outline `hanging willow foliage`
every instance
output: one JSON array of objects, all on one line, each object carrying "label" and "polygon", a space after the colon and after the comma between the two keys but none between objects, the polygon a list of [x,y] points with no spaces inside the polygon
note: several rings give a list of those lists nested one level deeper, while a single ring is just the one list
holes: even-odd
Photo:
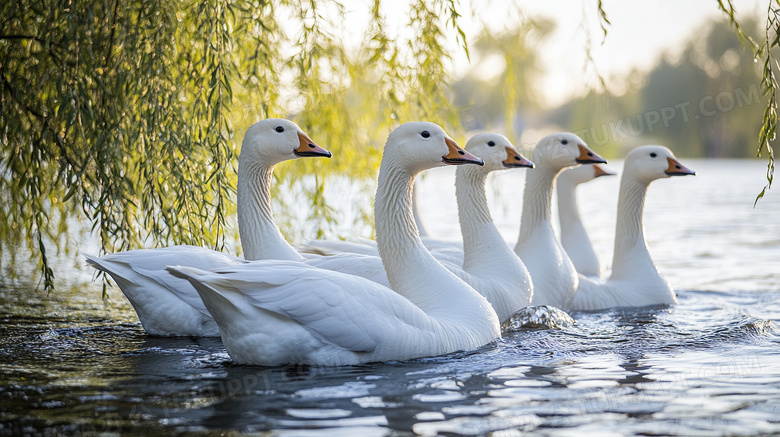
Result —
[{"label": "hanging willow foliage", "polygon": [[[456,130],[459,118],[451,102],[446,39],[453,38],[469,56],[456,0],[413,0],[409,3],[408,40],[389,36],[380,0],[372,0],[362,46],[349,52],[331,29],[343,28],[344,8],[335,0],[170,0],[122,2],[115,0],[6,0],[0,3],[0,268],[13,274],[18,253],[30,252],[46,290],[54,287],[50,249],[68,249],[73,227],[88,223],[104,252],[185,243],[222,249],[236,238],[229,219],[234,215],[235,158],[243,131],[257,120],[269,117],[291,117],[337,157],[324,166],[311,159],[277,169],[278,185],[296,187],[308,205],[316,236],[329,234],[335,219],[322,194],[331,177],[367,178],[375,175],[385,134],[397,123],[424,118]],[[771,186],[774,169],[773,142],[777,126],[777,62],[770,50],[780,44],[780,0],[770,0],[764,40],[756,43],[739,26],[731,0],[717,0],[736,31],[764,64],[763,92],[768,101],[759,138],[758,154],[768,153],[767,185],[757,199]],[[600,0],[595,2],[604,36],[610,23]],[[276,211],[282,225],[290,212]],[[510,93],[509,103],[523,100]],[[518,78],[509,73],[507,87]],[[365,221],[370,223],[370,211],[363,211]]]},{"label": "hanging willow foliage", "polygon": [[753,206],[763,197],[772,184],[774,175],[775,163],[773,147],[771,143],[775,140],[777,132],[778,106],[777,100],[778,86],[777,73],[780,69],[780,65],[772,50],[780,46],[780,0],[769,0],[767,8],[767,17],[763,38],[757,41],[745,32],[736,17],[736,13],[732,0],[717,0],[720,10],[728,16],[734,32],[743,44],[747,44],[753,52],[755,61],[762,63],[762,78],[761,82],[762,98],[766,98],[766,106],[763,113],[762,123],[758,136],[758,144],[755,156],[760,157],[766,152],[767,158],[766,184],[756,198]]},{"label": "hanging willow foliage", "polygon": [[[54,288],[54,278],[47,252],[68,237],[68,224],[89,222],[104,251],[126,250],[144,245],[193,244],[221,249],[225,246],[228,217],[234,212],[235,158],[243,130],[260,118],[291,117],[337,157],[327,166],[305,160],[296,166],[281,166],[277,178],[287,184],[314,173],[315,186],[301,185],[310,199],[314,217],[328,224],[329,208],[321,198],[328,175],[370,176],[376,170],[384,137],[392,125],[422,116],[452,126],[458,121],[448,103],[445,42],[448,26],[466,48],[454,1],[419,0],[412,3],[408,26],[415,35],[410,41],[395,41],[387,35],[378,0],[373,1],[364,46],[351,56],[344,52],[343,43],[328,33],[328,12],[344,19],[340,4],[324,0],[174,0],[121,2],[117,0],[5,0],[0,7],[0,262],[14,264],[17,251],[26,248],[38,264],[45,289]],[[400,56],[407,46],[412,55]]]},{"label": "hanging willow foliage", "polygon": [[[761,97],[766,100],[761,126],[758,133],[758,142],[756,150],[756,157],[761,157],[765,152],[767,157],[766,184],[757,196],[754,202],[754,207],[772,186],[775,167],[774,151],[772,145],[777,136],[778,110],[777,96],[779,85],[777,75],[780,70],[780,64],[772,50],[780,47],[780,0],[769,0],[763,38],[756,40],[744,30],[736,16],[737,13],[732,0],[716,0],[719,8],[728,18],[734,32],[743,45],[748,45],[753,53],[755,61],[762,63]],[[602,0],[597,0],[597,10],[604,39],[607,35],[607,27],[612,24],[607,17]],[[592,63],[592,59],[588,48],[587,53],[588,60]],[[602,87],[606,88],[603,78],[599,75]]]}]

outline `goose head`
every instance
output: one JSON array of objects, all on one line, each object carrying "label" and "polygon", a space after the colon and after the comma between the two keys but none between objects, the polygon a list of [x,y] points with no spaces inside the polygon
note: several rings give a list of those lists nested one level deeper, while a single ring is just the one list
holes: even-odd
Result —
[{"label": "goose head", "polygon": [[283,161],[303,157],[332,157],[331,153],[318,145],[294,122],[283,119],[266,119],[257,122],[248,128],[243,141],[239,160],[260,162],[268,166],[273,166]]},{"label": "goose head", "polygon": [[689,169],[680,163],[669,149],[663,146],[652,145],[638,147],[634,149],[626,156],[624,164],[624,175],[628,176],[644,184],[648,184],[654,180],[674,176],[695,175],[695,172]]},{"label": "goose head", "polygon": [[534,161],[537,165],[542,166],[556,170],[560,170],[580,164],[593,164],[606,163],[606,160],[590,149],[583,140],[573,133],[557,133],[546,136],[539,142],[534,150]]},{"label": "goose head", "polygon": [[483,160],[485,164],[482,168],[484,172],[489,172],[509,168],[533,168],[535,164],[520,154],[506,137],[497,133],[482,133],[472,137],[467,143],[465,149]]},{"label": "goose head", "polygon": [[450,165],[473,164],[484,165],[483,160],[464,150],[437,124],[429,122],[408,122],[399,126],[388,136],[383,155],[383,162],[402,168],[414,175],[425,169]]}]

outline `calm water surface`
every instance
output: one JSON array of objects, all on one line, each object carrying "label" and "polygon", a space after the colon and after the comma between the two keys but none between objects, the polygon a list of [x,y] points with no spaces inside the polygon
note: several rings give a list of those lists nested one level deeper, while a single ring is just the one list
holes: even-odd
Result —
[{"label": "calm water surface", "polygon": [[[560,330],[531,330],[514,333],[477,351],[412,361],[337,368],[294,366],[267,368],[232,365],[219,339],[147,337],[118,289],[109,290],[110,300],[100,300],[100,283],[59,291],[50,297],[20,286],[0,288],[0,435],[37,434],[117,434],[259,432],[274,435],[316,436],[321,435],[497,435],[747,435],[780,433],[780,243],[780,188],[776,188],[753,210],[753,198],[762,186],[763,163],[754,161],[685,161],[699,176],[657,181],[650,186],[645,217],[649,246],[660,269],[678,290],[677,306],[573,314],[577,324]],[[602,261],[610,261],[618,180],[604,178],[580,187],[580,207]],[[422,212],[430,228],[451,239],[458,231],[450,171],[429,172],[420,185],[420,194],[438,203],[424,203]],[[509,241],[517,237],[524,172],[504,172],[492,179],[491,200],[494,217]],[[89,273],[72,272],[75,278]]]}]

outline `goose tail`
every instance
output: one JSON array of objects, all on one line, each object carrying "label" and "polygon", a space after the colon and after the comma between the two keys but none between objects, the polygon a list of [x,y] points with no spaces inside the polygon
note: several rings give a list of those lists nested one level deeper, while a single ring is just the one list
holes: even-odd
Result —
[{"label": "goose tail", "polygon": [[178,278],[188,280],[197,291],[211,316],[214,317],[218,324],[223,313],[233,311],[240,311],[240,302],[234,302],[235,298],[241,299],[240,293],[234,293],[229,290],[219,289],[211,284],[213,272],[207,271],[192,267],[176,265],[178,266],[167,266],[166,269],[170,274]]}]

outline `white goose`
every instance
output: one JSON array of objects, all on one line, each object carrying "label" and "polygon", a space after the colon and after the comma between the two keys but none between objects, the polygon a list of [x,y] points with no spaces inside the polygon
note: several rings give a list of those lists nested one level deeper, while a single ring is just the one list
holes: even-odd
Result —
[{"label": "white goose", "polygon": [[[483,295],[492,305],[502,322],[518,310],[530,304],[533,287],[528,272],[522,262],[506,243],[494,223],[487,205],[485,190],[486,178],[490,172],[514,168],[533,167],[533,163],[518,153],[512,144],[505,136],[495,133],[484,133],[471,137],[466,146],[466,150],[484,160],[485,166],[462,166],[456,169],[456,192],[459,220],[464,244],[444,242],[431,238],[421,238],[424,244],[441,263]],[[362,242],[347,242],[331,240],[316,240],[300,248],[321,253],[336,253],[335,257],[325,257],[310,263],[319,267],[342,271],[376,280],[379,275],[368,276],[370,261],[366,258],[360,263],[336,261],[339,257],[357,254],[368,255],[377,253],[376,242],[369,240]]]},{"label": "white goose", "polygon": [[604,159],[588,148],[584,141],[572,133],[559,133],[545,136],[537,145],[534,152],[535,171],[527,172],[524,193],[524,200],[519,237],[514,250],[521,259],[530,273],[534,286],[532,305],[550,305],[564,309],[574,296],[577,288],[577,272],[555,235],[551,220],[551,205],[553,188],[558,175],[564,168],[587,163],[606,163]]},{"label": "white goose", "polygon": [[462,252],[463,256],[462,270],[452,270],[487,298],[502,322],[520,309],[530,305],[533,292],[533,286],[528,271],[522,262],[505,241],[494,223],[488,208],[485,189],[486,178],[490,172],[509,168],[532,167],[535,165],[518,153],[510,141],[502,135],[494,133],[484,133],[473,137],[468,141],[467,150],[482,158],[486,163],[485,167],[464,166],[456,169],[456,192],[459,220],[463,242]]},{"label": "white goose", "polygon": [[576,189],[579,184],[591,181],[602,176],[608,176],[617,174],[597,164],[583,165],[564,170],[558,177],[556,186],[560,227],[560,238],[562,246],[574,265],[578,273],[587,276],[600,277],[605,271],[596,254],[580,216],[576,195]]},{"label": "white goose", "polygon": [[307,363],[321,365],[348,365],[368,362],[409,359],[477,348],[497,338],[500,332],[497,317],[487,300],[439,264],[424,247],[417,232],[412,212],[412,189],[414,178],[421,170],[448,164],[478,163],[482,161],[459,148],[438,125],[424,122],[402,124],[388,136],[381,164],[375,206],[376,228],[378,246],[392,289],[363,278],[316,268],[300,262],[286,261],[262,261],[219,269],[209,272],[189,267],[169,267],[174,274],[189,279],[196,288],[219,326],[223,343],[234,361],[244,364],[277,365],[288,363]]},{"label": "white goose", "polygon": [[[168,336],[219,336],[218,329],[193,287],[187,281],[172,276],[165,269],[166,265],[177,264],[206,269],[238,264],[245,261],[207,248],[191,246],[174,246],[164,248],[127,251],[99,257],[84,255],[90,265],[111,275],[133,306],[145,330],[151,335]],[[285,241],[273,219],[270,202],[270,181],[273,169],[277,163],[299,157],[320,156],[330,157],[331,153],[317,145],[293,122],[281,119],[268,119],[257,122],[248,129],[243,141],[238,173],[238,208],[239,230],[245,258],[251,260],[268,258],[300,260],[301,256]]]},{"label": "white goose", "polygon": [[648,185],[654,180],[674,176],[695,175],[695,172],[682,165],[667,147],[660,146],[644,146],[633,149],[626,157],[622,174],[618,203],[613,262],[611,274],[607,279],[599,281],[584,277],[580,277],[577,294],[568,306],[569,310],[597,310],[618,307],[635,307],[653,305],[665,305],[677,303],[676,297],[670,284],[661,276],[652,260],[644,237],[643,216],[644,201]]}]

